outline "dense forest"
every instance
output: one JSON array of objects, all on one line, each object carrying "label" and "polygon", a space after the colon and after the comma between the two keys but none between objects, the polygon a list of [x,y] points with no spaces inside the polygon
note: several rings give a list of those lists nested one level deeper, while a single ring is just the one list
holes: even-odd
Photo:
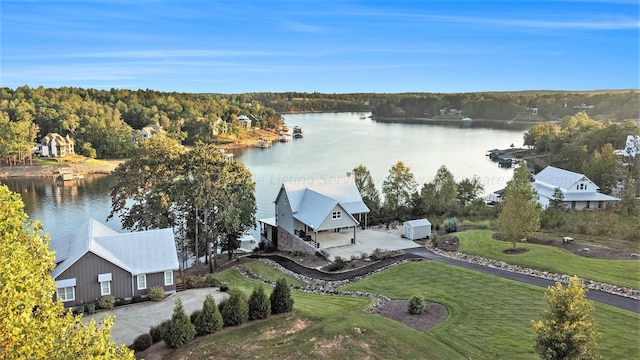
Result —
[{"label": "dense forest", "polygon": [[275,130],[284,122],[280,113],[316,111],[371,111],[376,118],[406,118],[471,117],[475,119],[509,120],[520,119],[533,122],[556,121],[581,112],[598,121],[610,120],[619,123],[626,119],[640,119],[640,92],[634,91],[555,92],[551,91],[466,93],[448,94],[426,93],[379,94],[373,93],[345,94],[328,94],[303,92],[228,94],[193,94],[147,90],[128,90],[120,89],[100,90],[65,87],[51,88],[23,86],[15,89],[0,88],[0,160],[11,165],[29,160],[34,143],[51,131],[74,139],[76,153],[93,158],[129,158],[135,149],[135,140],[143,127],[153,124],[160,125],[168,136],[188,146],[198,143],[215,144],[241,138],[247,130],[238,119],[243,115],[251,119],[251,128]]},{"label": "dense forest", "polygon": [[74,139],[76,153],[93,158],[123,158],[130,157],[135,148],[134,138],[144,126],[157,123],[166,131],[168,136],[190,146],[198,142],[217,143],[229,138],[239,138],[245,130],[238,119],[241,115],[252,116],[252,128],[275,129],[282,124],[281,114],[270,108],[262,106],[257,102],[245,101],[240,96],[170,93],[147,90],[99,90],[64,87],[60,88],[31,88],[24,86],[16,89],[0,88],[0,156],[6,163],[16,163],[28,158],[35,142],[52,131]]},{"label": "dense forest", "polygon": [[372,111],[375,117],[410,118],[431,118],[445,116],[461,117],[466,116],[476,119],[509,120],[520,118],[533,121],[559,120],[578,111],[586,111],[593,119],[618,121],[640,118],[640,92],[634,91],[601,91],[579,92],[543,91],[463,93],[448,94],[430,93],[376,94],[372,93],[338,94],[305,93],[301,92],[271,93],[254,93],[239,95],[247,101],[256,101],[281,113],[312,111]]}]

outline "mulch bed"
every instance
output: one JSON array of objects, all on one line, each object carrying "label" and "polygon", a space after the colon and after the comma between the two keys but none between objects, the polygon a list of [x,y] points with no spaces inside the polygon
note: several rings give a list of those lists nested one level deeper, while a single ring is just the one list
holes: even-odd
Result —
[{"label": "mulch bed", "polygon": [[420,315],[413,315],[408,313],[407,308],[408,301],[404,300],[390,300],[376,312],[379,314],[399,322],[420,332],[424,332],[438,325],[447,319],[448,315],[448,309],[444,305],[437,303],[425,301],[425,311]]}]

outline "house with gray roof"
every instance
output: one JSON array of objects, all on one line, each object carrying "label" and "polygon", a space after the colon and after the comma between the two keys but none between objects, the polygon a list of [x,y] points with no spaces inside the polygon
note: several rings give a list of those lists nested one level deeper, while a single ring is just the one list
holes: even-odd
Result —
[{"label": "house with gray roof", "polygon": [[329,232],[346,232],[351,238],[351,242],[355,243],[356,227],[361,226],[366,226],[369,209],[363,201],[352,177],[316,180],[311,183],[303,182],[291,182],[283,183],[275,199],[275,218],[260,220],[261,226],[261,232],[265,238],[279,249],[284,250],[296,250],[313,253],[320,248],[322,235]]},{"label": "house with gray roof", "polygon": [[598,192],[599,188],[595,183],[582,174],[550,166],[547,167],[534,176],[534,182],[531,184],[536,191],[538,196],[538,201],[545,210],[548,207],[550,202],[554,197],[555,190],[558,189],[562,192],[564,207],[578,210],[589,209],[603,209],[614,204],[620,199]]},{"label": "house with gray roof", "polygon": [[75,142],[70,138],[68,134],[64,137],[57,133],[49,133],[43,137],[38,147],[41,156],[46,157],[63,157],[67,155],[71,155],[75,154],[74,148]]},{"label": "house with gray roof", "polygon": [[111,295],[115,298],[130,299],[135,296],[146,297],[149,288],[159,286],[163,288],[166,294],[174,293],[176,289],[174,275],[179,266],[173,231],[172,229],[163,229],[126,233],[120,233],[91,218],[75,232],[52,240],[50,244],[51,250],[55,252],[55,267],[51,274],[57,287],[56,296],[67,307],[96,302],[104,295]]}]

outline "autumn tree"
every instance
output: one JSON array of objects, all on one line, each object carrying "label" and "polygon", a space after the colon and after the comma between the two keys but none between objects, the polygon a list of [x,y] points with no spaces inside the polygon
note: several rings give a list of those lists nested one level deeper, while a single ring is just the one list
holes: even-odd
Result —
[{"label": "autumn tree", "polygon": [[18,194],[12,193],[3,184],[0,188],[0,305],[0,359],[134,359],[133,353],[124,346],[118,347],[110,338],[110,331],[113,324],[113,317],[108,317],[98,325],[93,319],[87,323],[69,311],[65,312],[61,302],[53,300],[56,288],[55,283],[49,272],[54,268],[54,253],[49,250],[48,236],[41,237],[42,227],[38,221],[27,221],[27,216],[24,212],[24,205]]},{"label": "autumn tree", "polygon": [[537,202],[537,195],[530,183],[530,174],[524,161],[516,169],[513,177],[507,184],[505,189],[504,198],[498,218],[498,223],[500,232],[504,240],[511,241],[515,250],[518,241],[525,238],[539,229],[541,208]]},{"label": "autumn tree", "polygon": [[402,216],[406,211],[407,206],[409,205],[417,185],[414,176],[409,169],[402,161],[398,161],[389,171],[387,178],[383,181],[382,188],[382,192],[384,196],[383,208],[387,215],[396,219]]},{"label": "autumn tree", "polygon": [[585,298],[586,291],[581,280],[575,276],[570,278],[566,288],[558,281],[555,287],[549,287],[544,296],[549,308],[543,312],[542,320],[531,322],[536,335],[535,351],[545,360],[599,359],[597,342],[600,337],[600,333],[596,331],[598,325],[593,319],[591,315],[593,308],[592,302]]},{"label": "autumn tree", "polygon": [[610,193],[612,188],[617,184],[621,177],[622,171],[620,161],[614,153],[614,149],[612,145],[607,143],[600,149],[595,150],[592,157],[584,161],[582,168],[584,174],[592,181],[599,186],[601,191],[604,193]]}]

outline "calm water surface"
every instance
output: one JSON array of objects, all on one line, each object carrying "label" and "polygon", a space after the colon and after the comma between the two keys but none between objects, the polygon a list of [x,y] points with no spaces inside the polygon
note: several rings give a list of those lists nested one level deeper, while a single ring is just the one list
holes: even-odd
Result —
[{"label": "calm water surface", "polygon": [[[456,123],[438,124],[400,124],[375,122],[370,119],[360,119],[361,113],[310,113],[284,115],[286,124],[290,126],[298,125],[304,127],[304,138],[285,143],[277,143],[270,149],[253,148],[234,151],[236,158],[247,166],[254,176],[258,206],[257,218],[273,217],[274,211],[273,202],[283,181],[307,182],[326,181],[345,176],[347,172],[362,163],[369,169],[379,189],[393,164],[400,160],[409,166],[419,185],[431,180],[440,166],[445,165],[458,180],[478,176],[484,186],[486,193],[502,188],[512,175],[513,170],[500,168],[485,156],[486,151],[493,148],[506,148],[513,144],[521,147],[526,128],[500,124],[475,122],[469,125]],[[2,183],[7,184],[11,190],[22,194],[26,210],[30,217],[42,220],[45,232],[54,237],[70,233],[92,216],[103,223],[109,213],[111,203],[109,193],[112,180],[109,176],[93,176],[76,183],[59,185],[48,179],[0,179]],[[119,219],[113,219],[105,224],[120,231]]]}]

